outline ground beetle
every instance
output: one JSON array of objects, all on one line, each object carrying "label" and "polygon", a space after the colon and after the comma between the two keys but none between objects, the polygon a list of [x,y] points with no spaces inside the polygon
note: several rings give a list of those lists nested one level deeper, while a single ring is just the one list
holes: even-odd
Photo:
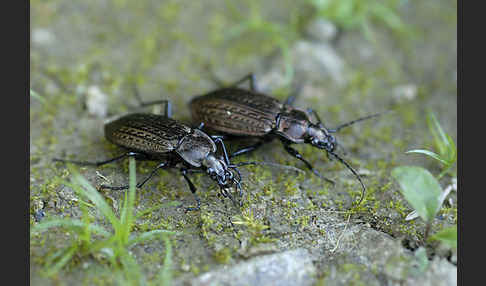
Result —
[{"label": "ground beetle", "polygon": [[[165,114],[161,115],[145,113],[132,113],[107,122],[104,127],[106,140],[127,150],[126,154],[107,160],[96,162],[75,161],[60,159],[54,159],[54,161],[67,162],[83,165],[90,165],[99,166],[132,156],[138,160],[151,160],[160,162],[143,181],[136,185],[141,188],[159,169],[176,167],[179,163],[179,169],[195,198],[198,205],[194,208],[187,208],[187,210],[200,210],[200,201],[196,193],[196,188],[186,174],[205,171],[219,185],[221,193],[224,197],[228,197],[234,202],[233,198],[228,191],[233,185],[241,191],[241,175],[236,165],[230,163],[222,138],[216,136],[210,137],[201,130],[204,124],[200,124],[198,128],[192,128],[171,118],[171,104],[166,100],[141,104],[148,105],[160,103],[165,103]],[[127,189],[129,185],[116,187],[103,185],[99,188],[117,190]],[[224,157],[216,157],[217,143],[221,144]]]},{"label": "ground beetle", "polygon": [[[189,104],[192,118],[196,122],[205,122],[205,126],[212,132],[221,132],[222,138],[249,137],[257,138],[257,143],[239,150],[231,154],[229,158],[252,151],[275,138],[279,138],[287,152],[305,163],[308,168],[316,175],[334,184],[334,182],[320,175],[309,162],[305,160],[299,152],[289,145],[294,144],[305,143],[326,151],[330,159],[329,155],[337,159],[353,173],[359,181],[363,189],[360,204],[366,189],[358,173],[335,152],[338,143],[332,134],[347,126],[380,115],[376,114],[357,119],[339,126],[333,129],[326,128],[315,111],[309,108],[305,111],[292,107],[295,97],[294,95],[288,97],[286,101],[282,103],[276,99],[259,92],[255,89],[255,79],[253,74],[249,74],[228,87],[224,87],[200,96],[193,98]],[[250,90],[236,87],[247,81],[250,85]],[[313,123],[311,119],[312,114],[318,122]],[[221,84],[220,80],[213,78],[213,80]]]}]

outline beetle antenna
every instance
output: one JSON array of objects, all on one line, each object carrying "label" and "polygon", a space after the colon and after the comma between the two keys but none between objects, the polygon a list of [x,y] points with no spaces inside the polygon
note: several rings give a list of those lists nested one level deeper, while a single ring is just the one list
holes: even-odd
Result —
[{"label": "beetle antenna", "polygon": [[222,143],[221,144],[222,147],[225,160],[225,163],[228,165],[230,165],[230,163],[228,155],[226,150],[225,145],[222,139],[223,138],[218,137],[213,140],[216,142]]},{"label": "beetle antenna", "polygon": [[235,188],[240,190],[239,195],[242,196],[242,190],[241,183],[240,183],[242,178],[241,174],[238,168],[234,165],[229,165],[228,167],[235,170],[238,175],[238,179],[234,179],[235,183],[236,181],[236,186]]},{"label": "beetle antenna", "polygon": [[235,166],[237,167],[251,165],[267,165],[291,170],[302,173],[306,173],[303,170],[292,166],[284,165],[276,163],[263,161],[264,162],[240,162],[229,166],[231,167]]},{"label": "beetle antenna", "polygon": [[223,196],[223,197],[227,197],[232,201],[235,206],[237,205],[236,202],[233,197],[226,189],[222,188],[221,187],[220,191]]},{"label": "beetle antenna", "polygon": [[313,114],[314,116],[317,120],[317,125],[322,126],[324,128],[325,128],[319,116],[316,111],[311,108],[309,108],[308,107],[307,112]]},{"label": "beetle antenna", "polygon": [[332,155],[337,159],[351,171],[356,177],[360,183],[362,187],[362,192],[361,197],[358,203],[358,205],[360,205],[365,196],[366,188],[359,175],[347,162],[335,153],[331,152],[328,151],[328,153]]},{"label": "beetle antenna", "polygon": [[359,118],[355,120],[342,124],[337,127],[333,129],[328,129],[329,134],[330,133],[334,133],[337,132],[342,129],[342,128],[347,127],[358,122],[377,117],[389,111],[385,111],[380,113],[374,114]]}]

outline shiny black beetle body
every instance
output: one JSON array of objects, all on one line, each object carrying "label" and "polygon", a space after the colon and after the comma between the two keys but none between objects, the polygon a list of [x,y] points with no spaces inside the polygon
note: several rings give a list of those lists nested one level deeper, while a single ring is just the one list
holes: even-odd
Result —
[{"label": "shiny black beetle body", "polygon": [[[170,118],[170,104],[166,100],[166,115],[161,115],[142,113],[129,114],[107,122],[104,129],[107,140],[114,144],[127,149],[127,153],[112,159],[98,162],[71,161],[58,159],[54,161],[70,162],[83,165],[93,165],[98,166],[113,162],[128,157],[134,157],[139,160],[152,160],[161,162],[143,181],[137,184],[139,188],[152,177],[158,169],[171,168],[181,165],[180,172],[186,180],[197,202],[197,208],[188,208],[188,210],[199,209],[200,201],[196,194],[196,188],[186,174],[193,172],[205,171],[219,186],[223,195],[232,198],[227,190],[233,186],[241,190],[240,183],[241,177],[236,165],[231,165],[228,158],[224,144],[221,138],[209,136],[201,130],[202,124],[197,128],[192,128],[180,122]],[[220,157],[216,156],[217,148],[216,143],[221,143],[224,155]],[[100,188],[119,190],[128,188],[128,186],[115,187],[103,185]],[[231,169],[235,170],[238,177],[233,173]]]},{"label": "shiny black beetle body", "polygon": [[[233,137],[252,137],[257,139],[257,143],[232,153],[229,158],[255,150],[263,144],[277,138],[282,142],[286,151],[306,164],[306,166],[318,176],[331,182],[332,181],[321,176],[302,156],[299,152],[289,145],[293,144],[310,144],[315,147],[322,149],[345,165],[357,178],[360,182],[364,193],[365,187],[356,171],[335,152],[337,145],[336,138],[330,133],[335,133],[342,128],[363,120],[378,116],[376,114],[358,119],[341,125],[333,129],[326,128],[318,116],[312,109],[303,110],[292,107],[295,97],[291,96],[283,103],[274,98],[259,92],[255,88],[254,77],[251,73],[229,87],[224,87],[192,99],[189,105],[194,122],[205,122],[205,126],[212,132],[219,133],[229,138]],[[243,89],[236,86],[246,81],[250,82],[250,89]],[[313,123],[312,116],[318,121]]]}]

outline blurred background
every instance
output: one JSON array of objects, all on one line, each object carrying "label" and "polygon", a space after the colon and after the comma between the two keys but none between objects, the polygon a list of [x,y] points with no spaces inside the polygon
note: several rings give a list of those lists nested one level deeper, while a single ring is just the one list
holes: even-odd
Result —
[{"label": "blurred background", "polygon": [[[65,257],[59,249],[77,237],[75,230],[57,229],[31,237],[31,285],[70,284],[123,284],[156,283],[159,269],[166,269],[165,284],[181,284],[264,285],[269,281],[282,285],[417,285],[455,285],[457,257],[455,248],[444,247],[440,239],[426,239],[457,223],[456,169],[457,93],[457,1],[363,0],[238,1],[222,0],[190,1],[181,0],[147,1],[106,0],[90,1],[32,0],[30,4],[30,201],[31,227],[52,218],[78,218],[107,224],[93,207],[84,212],[75,191],[64,183],[72,174],[66,167],[51,161],[53,157],[86,160],[99,160],[116,156],[121,151],[104,139],[103,123],[108,117],[136,110],[138,104],[133,85],[145,101],[168,99],[174,104],[174,118],[190,124],[187,104],[192,97],[218,88],[208,68],[228,84],[254,72],[260,90],[283,101],[298,84],[301,88],[296,107],[315,109],[326,125],[331,127],[372,113],[394,111],[379,118],[354,125],[336,136],[347,152],[346,158],[361,174],[369,190],[363,206],[355,205],[360,193],[359,184],[348,170],[310,146],[295,146],[323,175],[337,181],[334,187],[313,177],[309,171],[304,174],[263,166],[244,169],[245,205],[240,211],[218,198],[216,188],[206,176],[195,176],[203,205],[200,213],[185,214],[173,206],[155,210],[148,216],[138,218],[133,233],[161,229],[179,231],[184,234],[171,237],[170,267],[167,266],[168,241],[158,240],[128,248],[141,270],[138,276],[127,273],[125,268],[112,263],[105,252],[74,252]],[[137,193],[137,211],[174,199],[190,205],[193,199],[182,178],[174,171],[162,171],[159,176]],[[393,169],[402,166],[418,166],[434,175],[444,197],[434,212],[419,211],[427,202],[410,196],[398,175],[391,175]],[[128,183],[128,161],[100,168],[80,168],[81,174],[94,186],[109,181],[116,185]],[[305,169],[301,162],[287,155],[277,141],[246,157],[256,161],[269,161]],[[117,213],[125,196],[122,192],[104,192],[104,198]],[[145,176],[156,163],[144,162],[137,165],[137,176]],[[267,271],[261,269],[275,261],[285,263]],[[287,275],[266,276],[281,271]]]}]

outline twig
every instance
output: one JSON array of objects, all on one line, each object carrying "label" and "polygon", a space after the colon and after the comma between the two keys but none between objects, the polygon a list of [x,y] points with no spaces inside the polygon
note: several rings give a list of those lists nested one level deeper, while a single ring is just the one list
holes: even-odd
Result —
[{"label": "twig", "polygon": [[353,213],[349,213],[345,226],[344,230],[343,231],[339,237],[334,248],[330,251],[332,253],[336,251],[339,245],[340,240],[341,240],[344,235],[344,233],[345,233],[350,220],[351,214]]}]

